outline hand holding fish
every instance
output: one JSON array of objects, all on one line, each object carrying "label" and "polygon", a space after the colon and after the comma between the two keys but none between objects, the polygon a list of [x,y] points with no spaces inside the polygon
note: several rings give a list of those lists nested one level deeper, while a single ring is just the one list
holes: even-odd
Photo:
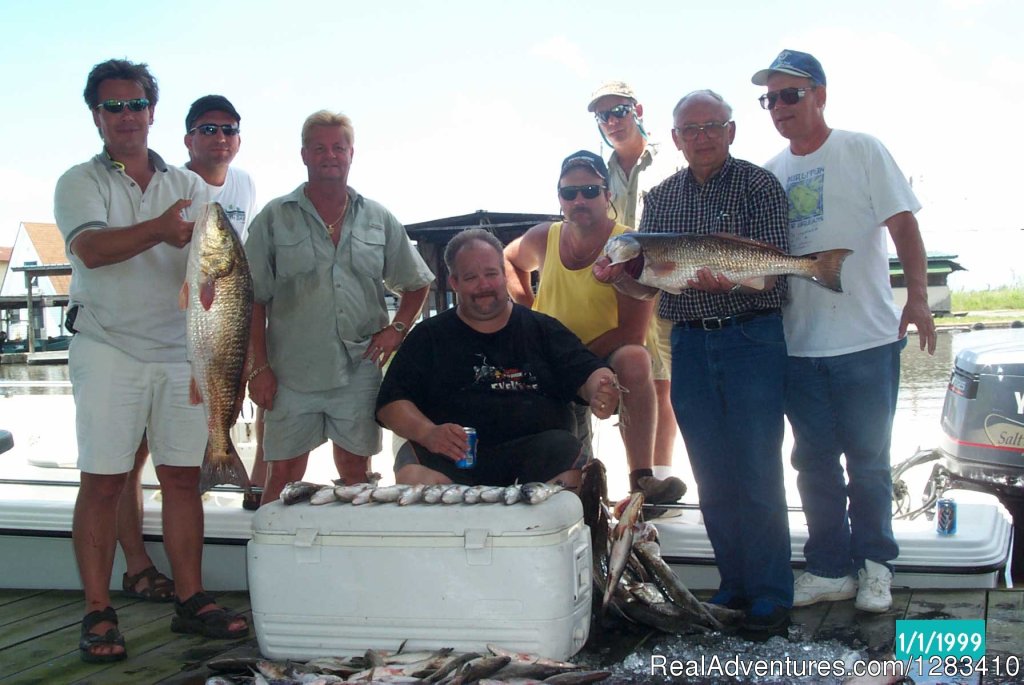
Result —
[{"label": "hand holding fish", "polygon": [[[742,286],[742,284],[734,282],[721,273],[716,275],[710,269],[705,267],[698,270],[696,274],[697,279],[689,279],[686,284],[692,288],[715,294],[727,294],[737,292]],[[772,284],[766,279],[766,288],[771,287]]]},{"label": "hand holding fish", "polygon": [[588,378],[581,392],[581,396],[588,401],[590,408],[594,415],[601,419],[609,418],[618,406],[619,400],[618,384],[614,375],[609,368],[604,368],[594,371]]},{"label": "hand holding fish", "polygon": [[248,390],[251,400],[258,406],[266,410],[272,410],[277,388],[276,376],[269,364],[254,365],[248,381]]},{"label": "hand holding fish", "polygon": [[178,248],[188,245],[192,237],[195,222],[184,221],[182,211],[192,204],[191,199],[179,199],[168,208],[163,214],[152,220],[152,227],[158,239],[163,242]]},{"label": "hand holding fish", "polygon": [[383,367],[400,344],[404,338],[403,333],[398,330],[393,326],[389,325],[379,331],[372,336],[362,358],[371,360],[379,367]]},{"label": "hand holding fish", "polygon": [[621,293],[635,299],[646,300],[652,298],[658,293],[658,289],[646,286],[637,282],[631,274],[627,272],[625,263],[612,264],[610,257],[606,254],[602,254],[595,262],[592,267],[592,273],[597,281],[611,284]]}]

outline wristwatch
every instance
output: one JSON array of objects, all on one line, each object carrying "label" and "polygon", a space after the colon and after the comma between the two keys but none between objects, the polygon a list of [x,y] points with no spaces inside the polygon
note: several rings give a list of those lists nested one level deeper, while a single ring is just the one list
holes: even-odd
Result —
[{"label": "wristwatch", "polygon": [[404,336],[406,334],[408,327],[401,321],[396,320],[391,323],[393,328]]}]

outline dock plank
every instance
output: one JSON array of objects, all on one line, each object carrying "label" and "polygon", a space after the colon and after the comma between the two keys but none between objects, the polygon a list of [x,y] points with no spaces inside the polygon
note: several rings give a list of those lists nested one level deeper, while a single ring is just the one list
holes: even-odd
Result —
[{"label": "dock plank", "polygon": [[[986,615],[987,599],[985,590],[919,590],[914,592],[913,599],[904,618],[914,620],[984,619]],[[912,669],[909,674],[917,685],[944,685],[950,682],[949,677],[933,675],[916,669],[918,664],[911,663]],[[982,682],[980,674],[976,673],[970,676],[961,676],[955,681],[960,685],[978,685]],[[935,664],[922,663],[923,669],[926,671]]]},{"label": "dock plank", "polygon": [[989,664],[997,663],[994,659],[999,658],[1001,674],[991,673],[982,679],[985,685],[997,685],[1024,682],[1024,590],[1014,590],[997,593],[991,593],[988,598],[986,622],[986,654],[989,658]]},{"label": "dock plank", "polygon": [[828,611],[814,634],[816,640],[834,640],[856,650],[864,652],[869,658],[884,658],[890,656],[895,638],[895,620],[903,618],[912,599],[911,590],[897,589],[892,591],[893,603],[892,608],[887,612],[878,614],[856,610],[854,600],[827,603]]},{"label": "dock plank", "polygon": [[[220,651],[234,647],[239,641],[211,641],[201,637],[175,634],[170,631],[170,622],[174,612],[173,605],[144,602],[125,597],[120,593],[113,593],[112,598],[127,645],[129,660],[112,664],[87,664],[81,661],[77,647],[80,634],[81,606],[66,612],[63,624],[55,629],[52,624],[36,627],[34,621],[22,621],[24,640],[9,648],[0,650],[0,679],[6,684],[28,684],[45,682],[129,684],[155,682],[181,672],[182,664],[213,657]],[[230,606],[249,611],[247,593],[211,593]]]}]

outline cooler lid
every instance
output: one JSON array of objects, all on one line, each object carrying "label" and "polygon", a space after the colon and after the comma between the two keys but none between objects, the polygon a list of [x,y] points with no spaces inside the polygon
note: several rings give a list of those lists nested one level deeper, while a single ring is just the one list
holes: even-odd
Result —
[{"label": "cooler lid", "polygon": [[392,503],[370,503],[356,506],[346,503],[335,503],[314,506],[306,502],[290,505],[276,501],[260,508],[253,517],[253,529],[257,536],[274,535],[295,535],[297,531],[315,531],[319,536],[440,537],[463,538],[469,529],[476,535],[485,530],[489,537],[540,536],[563,531],[582,524],[582,504],[574,493],[561,491],[539,504],[518,503],[514,505],[480,503],[476,504],[417,504],[402,506]]},{"label": "cooler lid", "polygon": [[1024,329],[1000,329],[998,330],[976,331],[957,335],[954,341],[955,347],[959,349],[955,362],[957,368],[968,374],[1024,376]]}]

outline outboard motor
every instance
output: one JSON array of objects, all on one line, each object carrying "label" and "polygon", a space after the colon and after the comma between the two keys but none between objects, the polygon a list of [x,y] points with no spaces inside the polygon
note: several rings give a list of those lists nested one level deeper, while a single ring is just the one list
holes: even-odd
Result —
[{"label": "outboard motor", "polygon": [[1024,328],[969,332],[957,337],[958,352],[948,386],[941,418],[941,433],[937,454],[939,463],[933,471],[929,495],[941,496],[940,490],[953,487],[976,490],[996,495],[1014,518],[1014,539],[1013,567],[1016,575],[1024,572]]}]

